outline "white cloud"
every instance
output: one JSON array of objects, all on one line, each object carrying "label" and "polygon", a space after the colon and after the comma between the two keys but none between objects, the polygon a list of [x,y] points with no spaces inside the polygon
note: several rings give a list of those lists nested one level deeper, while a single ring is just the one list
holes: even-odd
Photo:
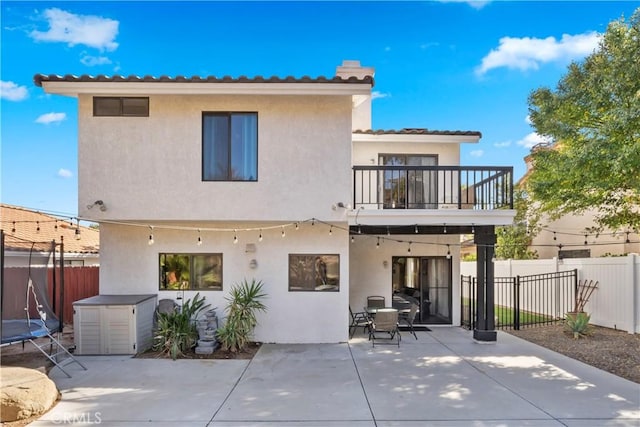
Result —
[{"label": "white cloud", "polygon": [[481,75],[492,69],[503,67],[525,71],[530,69],[537,70],[541,64],[554,61],[569,61],[582,58],[592,53],[597,47],[601,36],[595,32],[574,35],[564,34],[560,40],[550,37],[543,39],[526,37],[520,38],[504,37],[500,39],[498,48],[492,50],[482,60],[482,64],[476,68],[476,74]]},{"label": "white cloud", "polygon": [[502,148],[508,147],[510,146],[512,142],[510,140],[508,141],[499,142],[492,144],[495,146],[493,147]]},{"label": "white cloud", "polygon": [[540,143],[547,143],[552,142],[547,138],[543,137],[535,132],[530,133],[521,140],[517,142],[517,144],[526,148],[531,148],[536,145]]},{"label": "white cloud", "polygon": [[530,115],[527,115],[525,118],[525,122],[530,125],[532,125],[532,121],[531,120]]},{"label": "white cloud", "polygon": [[103,56],[99,56],[97,57],[89,55],[84,55],[80,60],[80,62],[86,66],[93,66],[110,64],[113,62],[108,58]]},{"label": "white cloud", "polygon": [[379,91],[373,91],[371,94],[372,100],[383,98],[386,98],[392,96],[388,93],[383,93]]},{"label": "white cloud", "polygon": [[70,170],[62,168],[58,170],[57,175],[60,177],[65,178],[69,178],[73,176],[73,174]]},{"label": "white cloud", "polygon": [[68,46],[83,45],[102,50],[114,51],[119,45],[114,40],[118,33],[119,22],[111,19],[90,15],[76,15],[57,8],[51,8],[44,11],[44,18],[49,22],[49,29],[46,31],[31,31],[29,35],[35,40],[47,42],[61,42],[68,43]]},{"label": "white cloud", "polygon": [[478,150],[474,150],[469,153],[472,157],[482,157],[484,155],[484,151],[480,149]]},{"label": "white cloud", "polygon": [[26,99],[28,96],[28,91],[26,86],[20,86],[13,82],[9,81],[0,81],[0,98],[5,99],[11,101],[20,101]]},{"label": "white cloud", "polygon": [[66,119],[66,114],[64,113],[58,113],[50,112],[52,113],[47,113],[40,116],[35,120],[36,123],[47,124],[60,122]]}]

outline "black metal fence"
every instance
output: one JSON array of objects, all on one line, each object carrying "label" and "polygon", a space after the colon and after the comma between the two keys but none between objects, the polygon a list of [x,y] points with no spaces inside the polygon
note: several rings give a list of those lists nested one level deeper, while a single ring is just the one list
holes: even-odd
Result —
[{"label": "black metal fence", "polygon": [[[564,318],[565,314],[574,309],[578,290],[577,269],[568,271],[524,276],[494,278],[494,311],[497,328],[518,330],[524,327],[553,323]],[[461,316],[462,326],[471,330],[476,327],[476,303],[477,287],[476,278],[472,276],[461,276]]]}]

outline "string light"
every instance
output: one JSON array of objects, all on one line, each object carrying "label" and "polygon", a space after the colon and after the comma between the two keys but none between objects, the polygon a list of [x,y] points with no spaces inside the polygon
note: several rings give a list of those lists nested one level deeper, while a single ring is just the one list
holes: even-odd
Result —
[{"label": "string light", "polygon": [[299,225],[297,221],[295,224],[295,229],[296,231],[299,230]]},{"label": "string light", "polygon": [[380,237],[377,238],[376,249],[379,249],[380,245]]},{"label": "string light", "polygon": [[283,239],[286,235],[284,226],[282,226],[282,230],[281,235]]},{"label": "string light", "polygon": [[390,230],[388,226],[387,227],[387,236],[388,236],[392,235],[390,234]]},{"label": "string light", "polygon": [[40,232],[40,225],[38,220],[36,223],[37,225],[36,232]]},{"label": "string light", "polygon": [[81,238],[80,229],[78,228],[76,228],[75,233],[75,238],[76,240],[80,240]]},{"label": "string light", "polygon": [[585,234],[584,237],[585,238],[584,241],[584,245],[587,245],[588,244],[587,237],[589,235]]},{"label": "string light", "polygon": [[450,246],[451,245],[447,244],[447,253],[446,257],[447,259],[451,259],[452,255],[451,257]]},{"label": "string light", "polygon": [[358,234],[361,234],[362,232],[360,225],[358,228]]},{"label": "string light", "polygon": [[150,246],[154,244],[153,227],[154,226],[149,226],[150,230],[149,238],[148,243]]},{"label": "string light", "polygon": [[332,232],[333,226],[330,226],[329,233],[329,235],[332,235]]},{"label": "string light", "polygon": [[556,241],[557,241],[557,238],[555,230],[553,233],[553,240]]},{"label": "string light", "polygon": [[443,233],[446,234],[447,234],[447,229],[446,224],[444,224]]},{"label": "string light", "polygon": [[311,225],[314,226],[315,224],[315,218],[312,218],[312,220]]},{"label": "string light", "polygon": [[629,234],[629,232],[626,232],[626,239],[625,243],[628,244],[630,243]]},{"label": "string light", "polygon": [[353,235],[351,237],[351,243],[354,243],[355,241],[355,239]]},{"label": "string light", "polygon": [[56,230],[57,232],[58,228],[58,220],[55,221],[54,230]]},{"label": "string light", "polygon": [[262,229],[260,229],[258,240],[260,242],[264,241],[263,240]]},{"label": "string light", "polygon": [[198,232],[197,245],[200,246],[201,246],[203,242],[202,243],[202,239],[200,233],[200,229],[197,230]]},{"label": "string light", "polygon": [[475,234],[475,226],[472,222],[471,233],[474,234]]},{"label": "string light", "polygon": [[234,230],[234,235],[233,244],[237,244],[238,243],[237,230]]},{"label": "string light", "polygon": [[419,233],[419,232],[417,224],[416,223],[414,231],[416,235],[417,234]]},{"label": "string light", "polygon": [[410,253],[411,253],[411,246],[412,242],[410,240],[408,243],[408,248],[407,252]]}]

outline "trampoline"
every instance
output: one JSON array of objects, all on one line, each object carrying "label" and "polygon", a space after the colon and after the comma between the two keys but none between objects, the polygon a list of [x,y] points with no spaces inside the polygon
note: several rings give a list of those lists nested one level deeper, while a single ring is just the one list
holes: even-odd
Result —
[{"label": "trampoline", "polygon": [[[0,229],[0,258],[1,274],[0,278],[1,333],[1,345],[30,342],[67,376],[72,376],[62,368],[67,364],[76,363],[86,370],[54,336],[63,329],[53,304],[57,295],[56,288],[56,267],[59,268],[61,282],[63,282],[63,273],[62,262],[56,263],[55,251],[58,246],[63,254],[63,245],[55,242],[33,242],[6,235]],[[48,338],[45,343],[35,342],[40,338]],[[43,348],[49,347],[49,353]],[[7,254],[11,255],[8,259]]]}]

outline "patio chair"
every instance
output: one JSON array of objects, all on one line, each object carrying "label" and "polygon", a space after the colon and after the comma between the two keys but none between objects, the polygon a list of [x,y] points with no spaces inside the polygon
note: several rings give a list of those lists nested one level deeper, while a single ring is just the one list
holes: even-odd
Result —
[{"label": "patio chair", "polygon": [[349,311],[351,319],[351,322],[349,327],[350,337],[351,338],[357,329],[359,327],[363,327],[363,332],[367,331],[370,327],[371,322],[366,312],[353,312],[350,306]]},{"label": "patio chair", "polygon": [[395,309],[378,309],[374,318],[372,317],[369,335],[369,338],[372,342],[374,348],[376,341],[383,340],[379,343],[394,344],[394,340],[399,348],[401,336],[398,326],[398,311]]},{"label": "patio chair", "polygon": [[385,297],[381,296],[368,296],[367,299],[367,307],[370,308],[383,308],[386,306],[385,303]]},{"label": "patio chair", "polygon": [[409,310],[398,315],[400,316],[398,321],[400,326],[405,326],[409,328],[409,332],[417,339],[418,339],[414,329],[413,325],[416,315],[418,308],[419,308],[417,304],[412,303]]}]

